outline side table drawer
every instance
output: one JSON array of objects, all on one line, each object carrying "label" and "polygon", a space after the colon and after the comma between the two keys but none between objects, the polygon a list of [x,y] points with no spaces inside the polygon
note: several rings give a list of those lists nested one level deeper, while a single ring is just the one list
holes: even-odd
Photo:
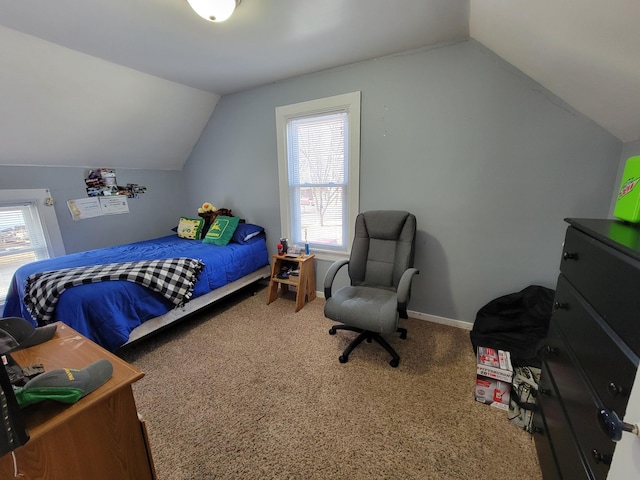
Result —
[{"label": "side table drawer", "polygon": [[620,345],[606,331],[606,324],[561,274],[557,284],[553,317],[555,324],[563,333],[576,359],[604,406],[623,416],[626,410],[629,395],[635,379],[638,359],[624,344]]},{"label": "side table drawer", "polygon": [[640,284],[640,262],[635,260],[583,233],[570,226],[567,231],[560,269],[576,289],[580,291],[598,313],[628,345],[640,357],[640,322],[636,313],[640,311],[640,296],[637,289]]}]

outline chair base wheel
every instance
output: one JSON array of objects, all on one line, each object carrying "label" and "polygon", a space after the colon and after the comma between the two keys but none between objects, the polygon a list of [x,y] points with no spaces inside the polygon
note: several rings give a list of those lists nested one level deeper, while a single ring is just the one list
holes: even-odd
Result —
[{"label": "chair base wheel", "polygon": [[[351,352],[359,345],[366,340],[367,343],[371,343],[374,340],[388,352],[392,357],[389,365],[394,368],[398,367],[400,360],[399,356],[391,346],[380,334],[373,332],[360,329],[360,328],[343,325],[334,325],[329,330],[329,335],[335,335],[338,330],[346,330],[360,333],[347,347],[339,358],[339,363],[346,363]],[[397,331],[402,339],[406,339],[407,334],[407,330],[403,328],[398,328]]]}]

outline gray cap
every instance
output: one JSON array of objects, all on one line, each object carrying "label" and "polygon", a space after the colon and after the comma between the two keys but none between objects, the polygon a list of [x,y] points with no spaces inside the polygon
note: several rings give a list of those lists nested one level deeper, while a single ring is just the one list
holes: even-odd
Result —
[{"label": "gray cap", "polygon": [[55,324],[35,328],[30,322],[23,318],[17,317],[6,317],[0,319],[0,354],[4,354],[13,351],[29,347],[45,342],[52,338],[56,330]]}]

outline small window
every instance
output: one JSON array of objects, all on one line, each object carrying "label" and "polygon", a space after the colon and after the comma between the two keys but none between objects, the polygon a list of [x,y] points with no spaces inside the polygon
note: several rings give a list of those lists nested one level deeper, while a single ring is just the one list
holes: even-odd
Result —
[{"label": "small window", "polygon": [[315,254],[348,254],[353,238],[353,229],[359,206],[360,91],[347,94],[276,108],[277,125],[282,235],[288,238],[290,245],[296,244],[301,245],[308,241]]},{"label": "small window", "polygon": [[0,306],[4,305],[12,277],[16,270],[21,266],[34,261],[50,258],[64,253],[62,242],[53,206],[45,206],[45,202],[50,196],[47,190],[0,190]]}]

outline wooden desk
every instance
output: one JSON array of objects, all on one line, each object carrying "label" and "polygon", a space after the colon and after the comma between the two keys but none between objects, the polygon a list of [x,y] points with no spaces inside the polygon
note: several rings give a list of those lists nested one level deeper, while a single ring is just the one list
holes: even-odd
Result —
[{"label": "wooden desk", "polygon": [[[138,416],[131,385],[145,375],[141,371],[105,350],[62,323],[57,323],[57,331],[52,339],[42,344],[10,354],[22,367],[42,363],[46,371],[62,368],[81,369],[101,358],[109,359],[113,366],[113,375],[106,383],[74,404],[68,405],[48,400],[22,409],[30,438],[28,442],[14,451],[19,478],[24,479],[69,480],[150,480],[156,478],[152,457],[148,444],[143,422]],[[0,458],[0,479],[14,478],[13,454],[9,453]]]},{"label": "wooden desk", "polygon": [[[278,286],[280,286],[282,293],[287,294],[290,285],[296,287],[296,313],[305,306],[305,296],[308,302],[313,301],[316,297],[314,259],[315,254],[297,256],[295,257],[287,257],[280,255],[273,255],[272,267],[267,304],[270,304],[278,298]],[[299,276],[291,276],[287,279],[276,278],[282,266],[286,262],[291,262],[296,263],[299,270]]]}]

